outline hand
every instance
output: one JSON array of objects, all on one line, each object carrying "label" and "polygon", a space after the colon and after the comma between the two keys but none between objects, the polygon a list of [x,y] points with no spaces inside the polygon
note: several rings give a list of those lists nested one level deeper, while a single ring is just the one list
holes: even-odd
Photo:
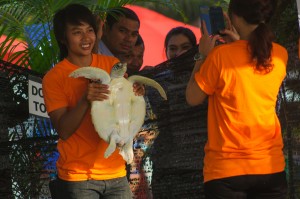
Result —
[{"label": "hand", "polygon": [[108,85],[103,84],[100,82],[90,82],[87,89],[86,99],[91,103],[93,101],[102,101],[108,99],[108,96],[106,96],[110,93]]},{"label": "hand", "polygon": [[219,35],[209,36],[209,35],[207,30],[205,21],[201,21],[201,28],[202,26],[201,37],[199,43],[199,52],[203,55],[207,56],[209,53],[215,46],[217,40],[221,39],[221,36]]},{"label": "hand", "polygon": [[133,86],[133,92],[134,92],[136,96],[144,96],[145,94],[145,89],[144,85],[138,83],[134,83]]},{"label": "hand", "polygon": [[226,22],[226,29],[221,31],[220,32],[220,33],[226,35],[222,37],[226,43],[230,43],[232,42],[240,39],[240,37],[236,30],[232,24],[229,17],[225,12],[224,14],[224,18]]}]

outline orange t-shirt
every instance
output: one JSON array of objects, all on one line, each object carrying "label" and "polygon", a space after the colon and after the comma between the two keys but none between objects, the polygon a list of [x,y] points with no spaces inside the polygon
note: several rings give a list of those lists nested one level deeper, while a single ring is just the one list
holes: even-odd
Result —
[{"label": "orange t-shirt", "polygon": [[286,66],[288,57],[286,49],[277,44],[273,43],[272,60],[274,67],[270,73],[264,74],[258,72],[254,69],[254,65],[250,63],[250,57],[247,48],[248,43],[244,39],[230,44],[221,45],[215,48],[209,55],[201,67],[199,72],[195,73],[195,79],[200,88],[207,94],[209,99],[208,118],[208,140],[205,147],[204,170],[204,182],[216,179],[249,174],[269,174],[284,171],[285,163],[283,152],[283,144],[280,124],[275,111],[278,92],[282,82],[286,74]]},{"label": "orange t-shirt", "polygon": [[[117,150],[107,159],[104,158],[104,153],[108,145],[105,141],[101,139],[95,130],[91,118],[90,111],[88,111],[83,120],[80,126],[73,135],[66,140],[59,139],[57,147],[59,152],[59,156],[56,166],[57,164],[58,175],[61,179],[69,181],[80,181],[89,179],[104,180],[120,177],[124,177],[126,175],[125,162]],[[43,93],[46,106],[48,112],[51,112],[60,108],[67,107],[74,107],[82,96],[88,85],[88,80],[84,78],[72,78],[68,77],[70,73],[78,68],[78,66],[72,64],[66,58],[48,72],[43,79]],[[94,54],[91,66],[100,68],[110,73],[112,66],[119,61],[113,57]]]}]

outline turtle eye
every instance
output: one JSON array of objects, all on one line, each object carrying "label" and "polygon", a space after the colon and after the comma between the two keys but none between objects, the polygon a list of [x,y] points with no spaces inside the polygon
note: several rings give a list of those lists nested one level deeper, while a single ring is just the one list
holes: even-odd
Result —
[{"label": "turtle eye", "polygon": [[115,64],[113,68],[113,70],[118,70],[122,68],[122,63],[118,62],[120,63]]}]

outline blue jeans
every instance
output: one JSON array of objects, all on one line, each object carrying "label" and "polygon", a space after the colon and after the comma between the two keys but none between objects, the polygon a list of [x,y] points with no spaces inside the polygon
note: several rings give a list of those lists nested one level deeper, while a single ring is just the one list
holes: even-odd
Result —
[{"label": "blue jeans", "polygon": [[247,175],[237,176],[208,181],[208,182],[204,183],[204,188],[206,199],[287,199],[287,186],[286,175],[284,171],[279,173],[260,175]]},{"label": "blue jeans", "polygon": [[51,195],[53,199],[132,199],[132,193],[130,189],[129,184],[126,177],[118,178],[108,180],[98,180],[76,181],[66,181],[59,179],[50,182],[49,187],[50,187]]}]

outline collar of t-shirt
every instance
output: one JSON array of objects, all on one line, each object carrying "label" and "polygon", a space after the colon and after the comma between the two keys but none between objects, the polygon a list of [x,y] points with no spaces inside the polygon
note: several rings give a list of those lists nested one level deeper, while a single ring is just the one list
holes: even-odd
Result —
[{"label": "collar of t-shirt", "polygon": [[107,47],[104,43],[103,41],[100,41],[98,45],[98,53],[101,54],[111,56],[115,56],[113,54]]}]

